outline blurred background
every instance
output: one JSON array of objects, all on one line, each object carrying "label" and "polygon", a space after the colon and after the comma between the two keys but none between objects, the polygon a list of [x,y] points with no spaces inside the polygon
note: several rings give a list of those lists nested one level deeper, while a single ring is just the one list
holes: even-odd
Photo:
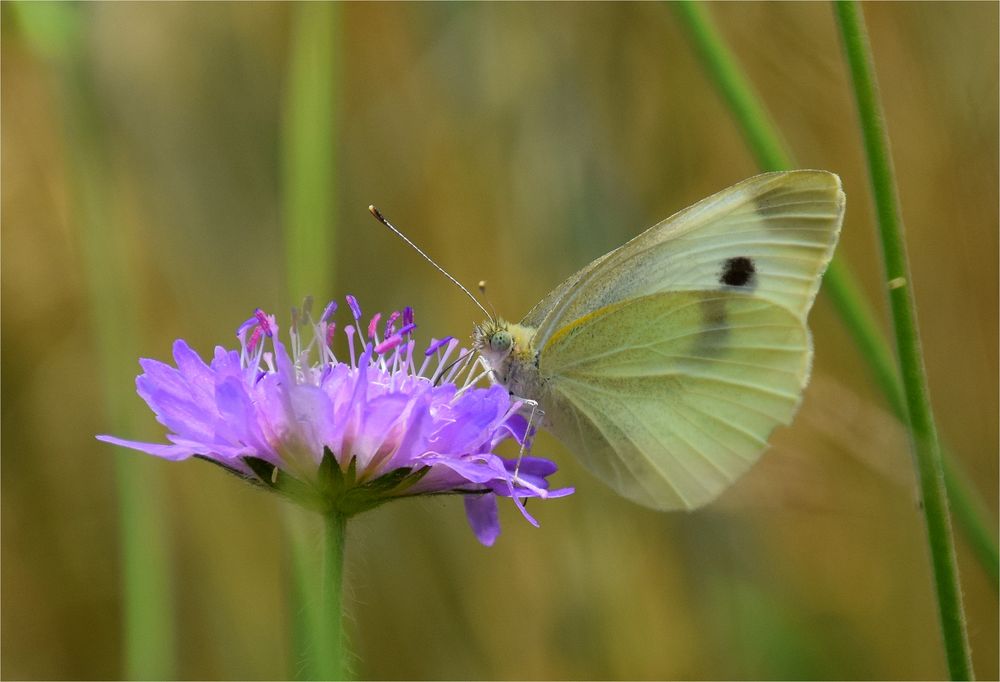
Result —
[{"label": "blurred background", "polygon": [[[132,387],[139,356],[168,359],[172,340],[182,336],[204,355],[235,342],[234,330],[256,306],[284,315],[303,296],[357,295],[367,311],[416,307],[419,339],[470,333],[478,313],[457,290],[367,214],[372,202],[467,286],[485,278],[496,310],[515,320],[566,275],[679,209],[759,171],[671,6],[662,4],[381,4],[201,3],[16,4],[2,4],[2,638],[3,678],[112,678],[125,676],[119,502],[127,496],[164,547],[153,568],[172,586],[167,610],[176,632],[168,669],[179,678],[281,678],[293,674],[285,505],[200,462],[170,463],[96,442],[98,432],[157,441],[163,433]],[[475,542],[458,499],[397,502],[351,521],[347,562],[349,625],[358,678],[937,678],[946,674],[931,587],[928,555],[906,438],[823,294],[810,317],[816,345],[815,373],[796,424],[777,433],[758,466],[714,505],[691,514],[656,514],[617,498],[578,466],[555,440],[542,436],[535,449],[561,463],[555,483],[578,487],[569,499],[533,505],[540,530],[502,508],[503,535],[492,549]],[[998,470],[998,6],[994,3],[865,3],[899,182],[929,379],[940,430],[987,504],[989,532],[996,533]],[[879,260],[860,135],[831,8],[825,3],[739,3],[708,6],[802,166],[836,171],[843,179],[849,203],[840,251],[885,319]],[[987,680],[999,676],[997,587],[955,532],[976,672]],[[326,236],[297,246],[289,225],[310,225],[317,215]]]}]

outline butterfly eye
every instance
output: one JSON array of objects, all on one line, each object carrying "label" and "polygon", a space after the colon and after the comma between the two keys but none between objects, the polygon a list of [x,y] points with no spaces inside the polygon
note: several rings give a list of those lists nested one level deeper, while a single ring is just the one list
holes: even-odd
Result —
[{"label": "butterfly eye", "polygon": [[511,334],[507,331],[498,331],[492,335],[489,342],[491,350],[498,352],[505,352],[511,349],[512,343],[512,339]]}]

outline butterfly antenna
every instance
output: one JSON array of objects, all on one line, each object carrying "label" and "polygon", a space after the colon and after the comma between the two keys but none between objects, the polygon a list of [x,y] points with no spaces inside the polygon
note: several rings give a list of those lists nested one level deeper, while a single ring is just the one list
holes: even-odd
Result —
[{"label": "butterfly antenna", "polygon": [[487,282],[484,280],[480,280],[478,284],[478,289],[492,312],[490,319],[494,320],[498,319],[495,308],[490,300],[486,294],[486,288]]},{"label": "butterfly antenna", "polygon": [[426,260],[436,269],[464,292],[483,312],[490,320],[494,320],[495,316],[488,311],[472,293],[455,278],[446,271],[404,234],[391,224],[374,205],[369,205],[369,210],[375,218],[399,237]]}]

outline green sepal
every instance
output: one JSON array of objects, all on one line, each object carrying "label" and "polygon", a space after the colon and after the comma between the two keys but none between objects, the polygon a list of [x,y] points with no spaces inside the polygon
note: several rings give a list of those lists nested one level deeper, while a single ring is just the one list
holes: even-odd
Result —
[{"label": "green sepal", "polygon": [[357,457],[351,457],[345,471],[331,450],[326,447],[317,471],[315,482],[304,482],[260,458],[249,456],[241,458],[256,476],[252,477],[217,462],[220,466],[258,486],[272,489],[301,505],[324,514],[335,512],[348,517],[372,509],[401,496],[429,472],[430,467],[422,467],[416,471],[408,467],[401,467],[369,481],[359,484],[357,472]]},{"label": "green sepal", "polygon": [[264,487],[264,484],[255,476],[251,476],[242,471],[227,465],[215,459],[202,455],[195,454],[193,457],[211,464],[218,467],[224,471],[239,478],[248,483],[258,487]]},{"label": "green sepal", "polygon": [[347,489],[336,501],[336,508],[339,512],[350,515],[373,509],[385,503],[402,496],[405,491],[426,475],[430,468],[423,467],[415,472],[410,468],[403,468],[397,469],[364,484]]},{"label": "green sepal", "polygon": [[339,463],[329,447],[325,447],[323,457],[319,466],[318,475],[319,487],[325,493],[329,494],[344,487],[344,475]]},{"label": "green sepal", "polygon": [[301,481],[263,459],[246,455],[243,460],[259,478],[261,484],[286,496],[298,503],[308,508],[323,512],[327,510],[326,498],[318,488]]},{"label": "green sepal", "polygon": [[411,468],[399,468],[364,484],[356,489],[377,494],[390,491],[402,483],[410,474],[412,470]]},{"label": "green sepal", "polygon": [[251,456],[244,456],[242,459],[258,478],[260,484],[270,488],[277,488],[274,478],[275,466],[263,459]]},{"label": "green sepal", "polygon": [[348,468],[346,474],[345,488],[353,488],[357,481],[357,460],[356,456],[352,456],[349,461]]},{"label": "green sepal", "polygon": [[430,470],[430,466],[424,466],[405,477],[393,491],[394,496],[399,496],[404,492],[422,479]]},{"label": "green sepal", "polygon": [[389,500],[386,494],[397,486],[409,475],[411,470],[407,468],[400,468],[359,486],[346,489],[336,502],[336,508],[340,511],[347,514],[354,514],[371,509]]}]

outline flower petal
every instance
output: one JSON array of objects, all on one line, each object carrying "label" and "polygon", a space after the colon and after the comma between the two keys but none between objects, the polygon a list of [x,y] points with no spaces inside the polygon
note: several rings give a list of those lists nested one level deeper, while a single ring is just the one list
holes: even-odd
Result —
[{"label": "flower petal", "polygon": [[188,447],[176,445],[166,445],[127,440],[105,435],[98,435],[96,438],[100,441],[132,449],[173,461],[177,461],[189,458],[197,452]]},{"label": "flower petal", "polygon": [[496,497],[492,494],[484,494],[480,495],[466,495],[464,501],[468,521],[478,540],[485,546],[492,546],[500,533],[500,527]]},{"label": "flower petal", "polygon": [[216,428],[216,436],[231,442],[245,445],[248,451],[259,457],[277,464],[276,456],[264,437],[259,425],[256,410],[243,382],[233,377],[224,377],[215,388],[215,398],[221,418]]}]

